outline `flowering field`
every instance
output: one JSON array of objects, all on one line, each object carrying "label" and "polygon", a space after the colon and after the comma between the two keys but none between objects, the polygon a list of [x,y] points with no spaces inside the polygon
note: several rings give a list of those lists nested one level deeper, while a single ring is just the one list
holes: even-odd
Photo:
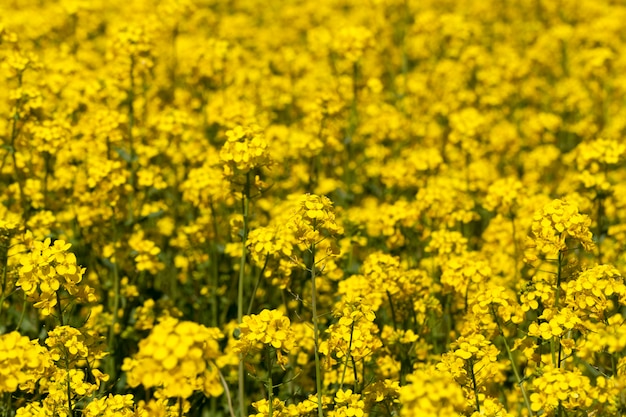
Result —
[{"label": "flowering field", "polygon": [[0,417],[192,416],[248,417],[284,416],[339,417],[390,416],[620,416],[626,412],[626,187],[626,6],[621,0],[292,0],[3,0],[0,4],[0,178]]}]

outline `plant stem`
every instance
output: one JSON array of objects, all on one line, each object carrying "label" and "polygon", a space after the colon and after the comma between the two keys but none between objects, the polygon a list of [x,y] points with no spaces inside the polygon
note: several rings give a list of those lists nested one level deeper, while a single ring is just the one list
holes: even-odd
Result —
[{"label": "plant stem", "polygon": [[130,75],[130,85],[127,93],[128,107],[128,127],[129,149],[129,156],[128,165],[130,172],[130,178],[129,180],[131,188],[128,203],[128,224],[132,226],[134,219],[134,209],[133,211],[136,177],[135,153],[133,129],[135,124],[135,117],[134,104],[135,94],[134,96],[135,84],[134,75],[135,59],[131,55],[129,77]]},{"label": "plant stem", "polygon": [[602,264],[603,258],[601,243],[601,239],[603,231],[602,224],[602,219],[604,212],[604,207],[603,203],[604,195],[597,194],[596,198],[598,203],[597,214],[597,237],[598,259],[598,264]]},{"label": "plant stem", "polygon": [[311,279],[312,303],[312,316],[314,332],[315,353],[316,383],[318,407],[318,417],[323,417],[322,392],[322,379],[321,366],[319,354],[319,326],[316,302],[317,301],[316,294],[316,281],[315,258],[315,243],[310,245],[311,258],[310,269]]},{"label": "plant stem", "polygon": [[533,417],[533,414],[528,396],[518,369],[515,363],[512,352],[500,324],[493,305],[491,305],[490,308],[495,321],[504,344],[510,362],[516,379],[516,381],[520,388],[530,417]]},{"label": "plant stem", "polygon": [[272,365],[273,367],[271,351],[272,348],[269,345],[266,349],[266,358],[268,366],[267,386],[268,396],[268,406],[269,408],[268,413],[268,417],[273,417],[273,392],[272,369]]},{"label": "plant stem", "polygon": [[269,255],[270,254],[266,255],[266,256],[264,264],[257,278],[252,294],[249,305],[247,310],[247,314],[250,315],[252,311],[254,304],[254,302],[258,288],[263,277],[269,261]]},{"label": "plant stem", "polygon": [[56,295],[57,307],[59,315],[59,322],[61,326],[64,326],[63,311],[62,307],[61,302],[60,296],[58,290],[57,290],[55,294]]},{"label": "plant stem", "polygon": [[470,359],[468,363],[468,367],[470,371],[473,387],[473,389],[475,397],[476,407],[476,412],[477,410],[480,414],[480,406],[477,385],[474,370],[474,364],[472,359]]},{"label": "plant stem", "polygon": [[392,316],[392,319],[394,331],[397,331],[396,315],[391,295],[389,291],[387,290],[386,292],[389,303]]},{"label": "plant stem", "polygon": [[233,409],[231,396],[230,391],[228,387],[228,384],[225,379],[222,373],[214,362],[212,365],[216,367],[221,382],[224,388],[226,395],[230,417],[235,417],[234,409]]},{"label": "plant stem", "polygon": [[[555,313],[558,313],[560,297],[560,287],[562,275],[562,271],[563,251],[559,251],[558,256],[557,279],[556,283],[555,296]],[[551,351],[552,355],[553,363],[556,368],[560,368],[561,362],[561,353],[562,347],[560,343],[560,339],[559,337],[558,357],[558,361],[556,360],[555,355],[555,349],[556,351],[555,343],[557,342],[555,335],[551,339]]]},{"label": "plant stem", "polygon": [[[8,257],[8,251],[9,239],[8,237],[3,239],[2,246],[0,246],[0,264],[2,268],[2,286],[0,290],[0,323],[5,323],[2,319],[2,315],[3,305],[6,298],[7,284]],[[7,330],[0,327],[0,332]]]},{"label": "plant stem", "polygon": [[[242,253],[240,263],[238,290],[238,301],[237,305],[238,311],[238,323],[242,323],[243,313],[243,298],[245,275],[245,267],[247,252],[247,243],[249,212],[250,188],[250,173],[246,173],[246,181],[242,195],[243,228],[242,237]],[[238,398],[241,417],[246,417],[245,406],[245,374],[243,358],[243,354],[240,353],[239,357],[238,382]]]},{"label": "plant stem", "polygon": [[69,416],[74,416],[74,413],[72,408],[71,395],[71,379],[69,365],[69,360],[67,356],[67,352],[65,352],[65,367],[67,375],[67,392],[68,412]]},{"label": "plant stem", "polygon": [[116,377],[117,373],[117,369],[115,357],[116,340],[115,331],[117,325],[120,300],[120,280],[117,259],[118,230],[113,216],[111,225],[113,232],[113,248],[114,246],[113,258],[111,261],[112,266],[113,296],[113,304],[111,307],[111,322],[109,330],[107,343],[108,355],[106,363],[107,365],[107,373],[112,379]]},{"label": "plant stem", "polygon": [[[12,160],[15,177],[16,183],[17,181],[20,197],[20,203],[22,206],[24,223],[29,219],[27,207],[27,203],[25,199],[24,186],[18,171],[18,167],[16,155],[15,143],[19,133],[19,130],[17,124],[20,119],[20,111],[22,103],[21,97],[16,104],[14,113],[12,119],[10,152]],[[19,72],[17,76],[18,80],[18,87],[21,88],[23,81],[23,73]],[[4,166],[4,159],[2,164]]]},{"label": "plant stem", "polygon": [[511,219],[512,229],[512,236],[514,247],[514,252],[515,276],[516,280],[520,278],[520,272],[518,268],[519,255],[520,253],[519,244],[517,240],[517,234],[515,222],[515,217],[511,212],[510,221]]},{"label": "plant stem", "polygon": [[348,349],[346,356],[344,367],[340,384],[339,390],[342,390],[347,369],[349,359],[352,357],[351,352],[351,348],[353,339],[354,329],[355,324],[353,320],[351,327],[350,337]]}]

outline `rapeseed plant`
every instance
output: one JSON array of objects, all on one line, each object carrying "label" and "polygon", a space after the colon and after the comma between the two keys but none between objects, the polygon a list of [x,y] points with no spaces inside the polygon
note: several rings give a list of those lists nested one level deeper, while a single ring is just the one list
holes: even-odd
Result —
[{"label": "rapeseed plant", "polygon": [[197,0],[53,1],[6,0],[0,8],[0,120],[0,416],[394,416],[401,415],[526,416],[621,415],[625,412],[626,198],[623,134],[626,130],[624,41],[626,8],[616,1],[538,2],[390,0],[361,3],[354,0],[278,2]]}]

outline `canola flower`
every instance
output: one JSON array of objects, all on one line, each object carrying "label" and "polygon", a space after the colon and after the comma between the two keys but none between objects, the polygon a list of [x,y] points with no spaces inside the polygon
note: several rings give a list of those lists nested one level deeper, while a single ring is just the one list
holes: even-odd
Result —
[{"label": "canola flower", "polygon": [[35,340],[32,341],[18,332],[13,331],[0,336],[1,374],[3,375],[2,379],[1,392],[6,393],[11,393],[18,390],[33,391],[38,380],[46,375],[52,369],[53,365],[52,358],[49,352]]},{"label": "canola flower", "polygon": [[164,319],[151,330],[150,336],[141,342],[136,356],[125,360],[122,369],[127,372],[130,386],[136,386],[140,384],[146,388],[157,387],[163,396],[169,398],[173,397],[185,399],[189,397],[197,390],[201,391],[208,395],[218,396],[222,393],[223,388],[219,380],[219,372],[214,362],[220,355],[218,340],[223,336],[218,329],[212,329],[192,322],[176,320],[172,316]]},{"label": "canola flower", "polygon": [[357,416],[615,416],[626,410],[625,334],[626,274],[625,61],[626,6],[610,0],[478,2],[421,0],[321,1],[110,0],[6,0],[0,9],[0,176],[0,416]]}]

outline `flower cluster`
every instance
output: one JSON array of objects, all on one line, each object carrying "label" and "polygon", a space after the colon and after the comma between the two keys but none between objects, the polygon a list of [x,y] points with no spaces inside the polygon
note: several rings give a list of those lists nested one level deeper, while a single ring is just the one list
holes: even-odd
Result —
[{"label": "flower cluster", "polygon": [[359,362],[371,356],[373,352],[382,347],[382,343],[377,336],[379,332],[378,328],[374,322],[376,316],[371,307],[365,300],[355,299],[346,299],[345,304],[342,309],[334,314],[338,318],[337,323],[330,325],[327,330],[328,338],[320,344],[319,351],[328,356],[330,364],[328,365],[333,365],[337,360],[344,364],[352,360]]},{"label": "flower cluster", "polygon": [[52,313],[59,300],[57,292],[62,288],[79,301],[88,302],[95,301],[94,297],[90,296],[89,287],[81,283],[85,269],[77,265],[76,255],[68,251],[71,245],[61,240],[56,240],[52,246],[49,238],[42,241],[35,241],[30,252],[20,258],[21,266],[19,270],[19,277],[16,284],[24,291],[29,301],[33,302],[35,307],[39,309],[42,315],[47,316]]},{"label": "flower cluster", "polygon": [[265,277],[271,279],[273,284],[277,285],[284,289],[287,286],[293,264],[292,260],[294,243],[290,237],[283,228],[269,226],[255,229],[250,232],[246,243],[251,257],[255,264],[263,269]]},{"label": "flower cluster", "polygon": [[430,417],[439,416],[456,416],[466,409],[466,400],[462,389],[454,380],[451,375],[445,372],[428,369],[419,369],[407,376],[407,384],[400,389],[400,401],[403,405],[401,412],[401,416],[408,416],[421,415]]},{"label": "flower cluster", "polygon": [[5,393],[12,393],[19,389],[32,392],[35,388],[36,382],[47,374],[53,367],[52,357],[48,351],[35,340],[31,341],[28,337],[24,336],[19,333],[14,331],[0,336],[0,376],[0,392]]},{"label": "flower cluster", "polygon": [[220,151],[220,158],[224,163],[224,175],[231,178],[237,174],[245,174],[257,168],[270,165],[271,161],[268,149],[268,145],[265,140],[263,132],[259,126],[253,125],[246,127],[239,125],[226,132],[227,139]]},{"label": "flower cluster", "polygon": [[558,407],[563,407],[563,410],[590,409],[597,397],[597,388],[592,386],[589,378],[583,375],[580,371],[576,370],[569,371],[562,368],[553,368],[548,365],[543,370],[542,375],[536,378],[533,383],[534,392],[530,396],[532,410],[536,412],[542,410],[547,413],[550,413]]},{"label": "flower cluster", "polygon": [[69,326],[59,326],[49,332],[45,342],[49,349],[51,357],[57,362],[62,361],[63,366],[75,366],[77,362],[85,360],[90,360],[93,364],[95,360],[103,358],[106,354],[103,350],[104,346],[101,340],[90,335],[86,335],[79,329]]},{"label": "flower cluster", "polygon": [[[558,199],[552,201],[535,214],[531,227],[531,236],[528,242],[528,247],[535,249],[543,255],[554,255],[559,252],[566,251],[568,248],[567,240],[570,239],[583,246],[584,250],[593,250],[594,244],[590,229],[591,223],[591,219],[586,215],[579,213],[578,208],[574,204]],[[526,256],[529,261],[537,257],[531,254]]]},{"label": "flower cluster", "polygon": [[96,417],[100,416],[111,417],[115,416],[120,417],[148,416],[145,410],[136,410],[136,409],[132,394],[122,395],[114,395],[110,394],[106,397],[105,397],[91,401],[84,409],[83,414],[86,417]]},{"label": "flower cluster", "polygon": [[295,235],[299,242],[308,246],[319,243],[324,236],[335,236],[343,234],[343,228],[337,223],[332,203],[328,197],[309,194],[300,197],[297,202],[297,206],[291,219],[289,227],[293,229]]},{"label": "flower cluster", "polygon": [[242,1],[178,0],[0,0],[0,7],[0,145],[0,414],[14,416],[281,416],[380,417],[416,415],[489,416],[614,416],[626,411],[626,143],[626,58],[626,4],[613,0],[539,1],[370,1],[366,7],[356,0]]},{"label": "flower cluster", "polygon": [[139,345],[139,352],[132,358],[125,358],[123,366],[123,370],[127,373],[130,386],[142,385],[146,388],[157,388],[167,397],[188,398],[196,391],[201,391],[210,396],[216,396],[221,394],[223,390],[215,360],[221,355],[218,342],[223,336],[218,329],[206,327],[196,323],[187,321],[180,321],[172,317],[162,319],[152,330],[148,338],[142,340]]},{"label": "flower cluster", "polygon": [[257,315],[253,314],[244,316],[242,322],[239,326],[241,332],[236,349],[245,354],[252,352],[266,346],[276,349],[280,364],[284,362],[284,358],[280,352],[289,352],[294,349],[296,342],[295,336],[292,330],[289,318],[283,315],[282,311],[264,309]]}]

